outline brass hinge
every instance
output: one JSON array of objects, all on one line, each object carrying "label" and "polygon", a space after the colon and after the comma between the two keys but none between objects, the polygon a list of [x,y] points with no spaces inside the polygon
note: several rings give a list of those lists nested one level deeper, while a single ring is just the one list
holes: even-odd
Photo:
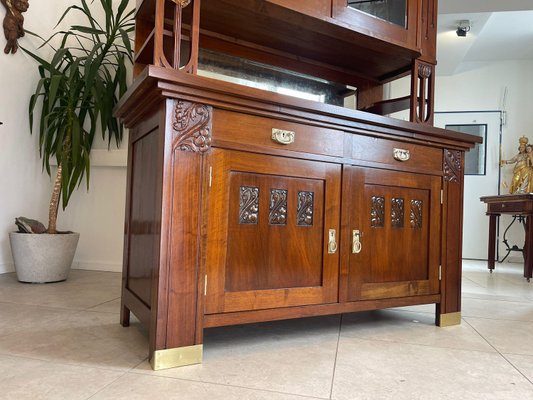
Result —
[{"label": "brass hinge", "polygon": [[443,193],[443,189],[441,189],[440,194],[440,203],[442,206],[443,202],[444,195]]},{"label": "brass hinge", "polygon": [[439,265],[439,269],[438,276],[439,281],[443,280],[442,279],[442,265]]},{"label": "brass hinge", "polygon": [[204,284],[204,296],[208,295],[207,294],[207,283],[208,281],[207,274],[205,275]]},{"label": "brass hinge", "polygon": [[212,185],[212,166],[210,166],[209,169],[209,187],[213,186]]}]

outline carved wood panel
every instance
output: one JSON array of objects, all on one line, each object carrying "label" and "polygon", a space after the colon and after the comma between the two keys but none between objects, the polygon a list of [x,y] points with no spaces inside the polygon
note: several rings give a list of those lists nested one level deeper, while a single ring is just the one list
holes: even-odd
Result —
[{"label": "carved wood panel", "polygon": [[392,198],[391,203],[391,224],[393,228],[404,228],[404,198]]},{"label": "carved wood panel", "polygon": [[383,228],[384,226],[385,202],[385,198],[380,196],[373,196],[371,200],[372,201],[371,212],[371,227],[376,228]]},{"label": "carved wood panel", "polygon": [[240,186],[239,219],[239,223],[244,224],[257,224],[259,217],[259,188],[254,187]]},{"label": "carved wood panel", "polygon": [[298,193],[297,216],[297,226],[313,226],[314,202],[314,192],[300,191]]},{"label": "carved wood panel", "polygon": [[445,180],[451,183],[459,183],[462,175],[462,155],[460,151],[456,150],[450,150],[444,149],[444,163],[443,167]]},{"label": "carved wood panel", "polygon": [[181,100],[177,100],[175,104],[173,116],[172,126],[174,134],[173,141],[173,148],[185,151],[204,153],[208,151],[211,147],[212,139],[212,107],[202,104],[194,103]]},{"label": "carved wood panel", "polygon": [[288,191],[283,189],[271,189],[270,201],[269,223],[272,225],[287,225],[287,197]]},{"label": "carved wood panel", "polygon": [[423,219],[422,221],[423,209],[423,202],[420,200],[413,199],[412,201],[411,199],[410,218],[410,224],[411,228],[417,229],[421,229],[422,227]]}]

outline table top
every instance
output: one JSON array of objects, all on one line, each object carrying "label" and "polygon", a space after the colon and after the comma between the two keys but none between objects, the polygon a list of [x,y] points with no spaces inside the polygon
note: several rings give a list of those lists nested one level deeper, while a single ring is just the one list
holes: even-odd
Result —
[{"label": "table top", "polygon": [[487,214],[501,214],[524,215],[533,215],[533,193],[528,193],[526,194],[514,194],[480,197],[480,201],[481,201],[487,204]]}]

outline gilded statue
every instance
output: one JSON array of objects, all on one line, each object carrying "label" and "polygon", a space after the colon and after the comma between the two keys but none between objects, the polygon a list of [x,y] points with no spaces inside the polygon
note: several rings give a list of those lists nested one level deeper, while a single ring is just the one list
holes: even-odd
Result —
[{"label": "gilded statue", "polygon": [[24,36],[24,31],[23,27],[24,19],[22,13],[27,11],[29,7],[29,0],[0,0],[6,9],[6,14],[3,23],[4,34],[7,40],[7,43],[4,49],[4,53],[16,53],[18,46],[18,39]]},{"label": "gilded statue", "polygon": [[500,165],[511,164],[515,164],[513,171],[513,175],[510,190],[510,194],[515,194],[528,193],[532,191],[533,187],[533,147],[528,144],[528,138],[522,136],[519,140],[518,154],[508,160],[502,160]]}]

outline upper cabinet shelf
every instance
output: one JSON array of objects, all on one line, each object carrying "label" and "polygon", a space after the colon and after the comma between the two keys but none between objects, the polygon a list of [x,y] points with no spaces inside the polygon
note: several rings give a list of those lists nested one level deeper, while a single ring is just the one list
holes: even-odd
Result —
[{"label": "upper cabinet shelf", "polygon": [[[346,72],[350,74],[377,82],[385,82],[409,71],[413,60],[421,56],[423,51],[421,25],[422,2],[431,2],[435,0],[399,0],[405,3],[405,26],[386,21],[367,12],[368,8],[361,10],[347,4],[351,0],[201,0],[200,23],[201,35],[218,38],[230,43],[236,43],[255,49],[260,48],[302,59],[320,65],[324,64]],[[154,18],[156,0],[138,1],[138,19]],[[165,2],[165,17],[172,15],[174,3],[169,0]],[[384,2],[397,2],[398,0],[384,0]]]}]

